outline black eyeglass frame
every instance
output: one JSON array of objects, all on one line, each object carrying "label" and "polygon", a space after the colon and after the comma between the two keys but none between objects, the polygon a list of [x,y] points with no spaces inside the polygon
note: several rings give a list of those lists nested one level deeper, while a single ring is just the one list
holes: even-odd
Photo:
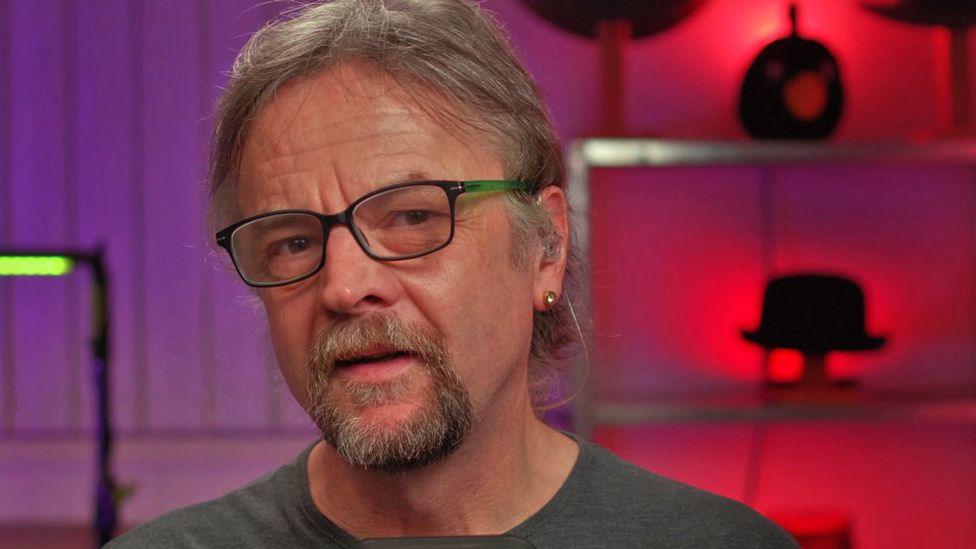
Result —
[{"label": "black eyeglass frame", "polygon": [[[399,261],[417,258],[433,253],[449,245],[453,239],[455,228],[455,213],[457,197],[464,193],[512,190],[530,192],[531,186],[526,182],[510,180],[472,180],[464,181],[432,180],[430,181],[413,181],[383,187],[370,192],[355,200],[343,211],[333,214],[326,214],[304,209],[287,209],[270,211],[241,220],[217,232],[216,237],[216,244],[227,251],[239,276],[249,286],[262,288],[284,286],[304,280],[318,273],[324,266],[326,258],[325,249],[331,229],[339,224],[347,226],[359,246],[368,257],[381,261]],[[430,250],[410,255],[390,258],[377,255],[371,251],[364,236],[353,220],[353,213],[360,204],[374,196],[394,190],[414,186],[430,186],[439,187],[446,193],[449,203],[451,223],[449,236],[444,243]],[[321,222],[323,233],[323,248],[319,264],[309,272],[303,275],[282,281],[270,282],[253,282],[241,271],[233,250],[232,235],[239,228],[260,219],[281,214],[304,214],[313,216]]]}]

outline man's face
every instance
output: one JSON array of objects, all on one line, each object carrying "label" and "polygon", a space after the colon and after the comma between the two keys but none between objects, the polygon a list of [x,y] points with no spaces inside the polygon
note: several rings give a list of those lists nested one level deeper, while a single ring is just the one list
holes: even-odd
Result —
[{"label": "man's face", "polygon": [[[261,290],[279,366],[295,398],[311,411],[314,419],[340,424],[318,426],[334,430],[331,437],[358,436],[399,444],[429,421],[451,421],[440,408],[445,398],[465,400],[476,428],[501,429],[527,411],[526,365],[531,335],[534,295],[552,282],[540,277],[537,260],[517,269],[511,260],[511,227],[503,195],[461,195],[457,204],[454,239],[446,248],[418,259],[381,263],[366,256],[345,226],[334,227],[327,242],[324,268],[311,278],[288,286]],[[503,166],[497,152],[456,130],[448,130],[417,106],[417,101],[439,101],[414,89],[411,99],[391,78],[364,65],[346,63],[324,74],[284,86],[259,112],[244,148],[237,199],[243,217],[291,207],[335,214],[370,190],[411,180],[504,179]],[[322,349],[338,344],[342,361],[331,366],[321,359]],[[402,461],[397,465],[359,464],[388,470],[408,468]],[[427,354],[415,348],[430,344],[434,350]]]}]

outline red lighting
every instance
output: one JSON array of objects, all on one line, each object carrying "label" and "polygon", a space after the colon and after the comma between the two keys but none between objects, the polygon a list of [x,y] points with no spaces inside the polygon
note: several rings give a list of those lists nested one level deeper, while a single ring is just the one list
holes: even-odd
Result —
[{"label": "red lighting", "polygon": [[799,382],[802,376],[804,367],[804,356],[800,351],[789,349],[775,349],[770,352],[767,376],[767,380],[772,383],[783,384],[794,383]]},{"label": "red lighting", "polygon": [[803,549],[849,549],[852,545],[851,520],[845,513],[833,512],[814,512],[773,515],[769,517],[778,523],[792,535]]}]

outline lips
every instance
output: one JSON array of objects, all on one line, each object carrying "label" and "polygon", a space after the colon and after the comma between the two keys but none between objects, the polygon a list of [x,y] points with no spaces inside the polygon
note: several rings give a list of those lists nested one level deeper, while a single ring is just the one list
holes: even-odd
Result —
[{"label": "lips", "polygon": [[403,374],[421,361],[416,353],[387,348],[359,352],[353,356],[337,360],[334,364],[333,373],[337,378],[364,383],[383,383],[391,380]]},{"label": "lips", "polygon": [[346,359],[338,360],[335,364],[337,368],[384,362],[394,360],[403,357],[409,357],[414,356],[410,353],[402,351],[391,351],[389,352],[380,352],[376,353],[359,355]]}]

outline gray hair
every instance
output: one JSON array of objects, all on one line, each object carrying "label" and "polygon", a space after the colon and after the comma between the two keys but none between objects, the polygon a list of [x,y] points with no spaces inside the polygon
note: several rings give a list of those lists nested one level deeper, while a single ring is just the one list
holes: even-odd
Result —
[{"label": "gray hair", "polygon": [[[214,229],[239,217],[233,192],[245,141],[258,110],[277,90],[290,81],[324,72],[343,61],[363,61],[402,81],[443,98],[444,102],[418,102],[432,115],[484,140],[497,150],[504,162],[505,178],[531,183],[531,193],[508,193],[513,229],[513,258],[516,265],[525,265],[530,254],[553,231],[548,215],[531,197],[547,186],[565,187],[565,166],[560,146],[537,86],[513,53],[496,22],[469,0],[337,0],[330,3],[302,6],[284,19],[270,23],[253,35],[236,59],[227,88],[218,102],[210,161],[210,187],[209,226]],[[535,409],[542,409],[551,397],[551,388],[580,339],[568,295],[577,295],[581,266],[573,237],[565,244],[568,260],[562,298],[550,309],[535,313],[529,363],[530,392]]]}]

